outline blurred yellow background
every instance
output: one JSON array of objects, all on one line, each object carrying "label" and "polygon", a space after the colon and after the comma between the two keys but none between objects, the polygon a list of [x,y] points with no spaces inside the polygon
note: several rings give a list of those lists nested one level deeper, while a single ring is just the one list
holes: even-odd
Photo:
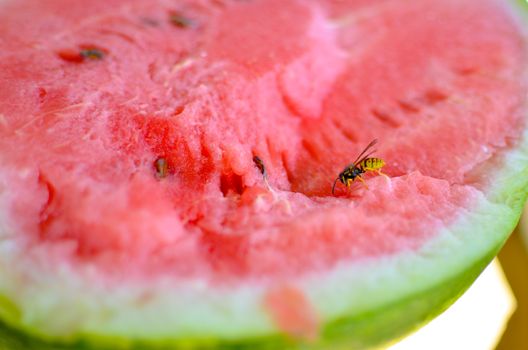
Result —
[{"label": "blurred yellow background", "polygon": [[442,350],[446,349],[459,350],[528,350],[528,205],[523,218],[508,240],[496,259],[492,262],[464,295],[452,306],[441,315],[421,329],[391,346],[386,350]]},{"label": "blurred yellow background", "polygon": [[[499,260],[501,264],[517,302],[517,307],[509,321],[505,332],[496,349],[501,350],[518,350],[528,349],[528,211],[525,209],[525,214],[520,224],[511,236],[499,254]],[[490,304],[494,301],[490,299]]]}]

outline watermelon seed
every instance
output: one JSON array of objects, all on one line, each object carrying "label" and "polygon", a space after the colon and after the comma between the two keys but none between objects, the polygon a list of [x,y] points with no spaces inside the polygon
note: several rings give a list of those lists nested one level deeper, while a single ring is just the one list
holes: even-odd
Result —
[{"label": "watermelon seed", "polygon": [[87,60],[99,60],[103,59],[106,54],[105,51],[94,47],[81,47],[80,51],[69,49],[61,50],[56,53],[63,60],[69,62],[77,63],[81,63]]},{"label": "watermelon seed", "polygon": [[85,59],[94,60],[100,60],[104,58],[105,54],[104,52],[96,48],[88,48],[80,51],[80,56]]},{"label": "watermelon seed", "polygon": [[351,131],[347,129],[343,128],[344,129],[340,129],[340,130],[344,137],[353,142],[355,142],[357,139],[356,135]]},{"label": "watermelon seed", "polygon": [[420,108],[409,102],[401,100],[399,100],[398,103],[399,107],[405,112],[416,113],[420,111]]},{"label": "watermelon seed", "polygon": [[39,98],[41,101],[46,97],[47,93],[46,89],[42,87],[39,87]]},{"label": "watermelon seed", "polygon": [[83,62],[84,58],[80,54],[79,52],[74,50],[67,49],[65,50],[61,50],[57,52],[57,55],[63,60],[68,62],[79,63]]},{"label": "watermelon seed", "polygon": [[263,162],[258,156],[254,156],[253,158],[253,162],[254,162],[256,166],[264,177],[268,176],[267,175],[265,167]]},{"label": "watermelon seed", "polygon": [[319,153],[315,145],[306,140],[303,140],[302,143],[302,147],[307,151],[311,158],[317,161],[319,161]]},{"label": "watermelon seed", "polygon": [[427,104],[432,105],[443,101],[447,99],[447,95],[441,91],[436,89],[430,89],[423,95],[424,99]]},{"label": "watermelon seed", "polygon": [[396,121],[388,114],[384,112],[377,109],[372,109],[371,111],[372,115],[382,122],[393,128],[397,128],[401,125]]},{"label": "watermelon seed", "polygon": [[43,233],[53,220],[53,204],[56,197],[56,190],[52,183],[48,180],[46,176],[39,171],[39,175],[38,180],[40,185],[44,187],[47,193],[47,199],[40,211],[40,220],[39,224],[42,235]]},{"label": "watermelon seed", "polygon": [[256,166],[259,170],[262,175],[267,188],[268,188],[269,191],[274,192],[270,185],[269,186],[268,177],[264,163],[260,157],[256,156],[254,156],[253,159],[253,161]]},{"label": "watermelon seed", "polygon": [[184,112],[185,108],[185,106],[181,105],[179,106],[177,106],[174,111],[172,115],[175,116],[177,116]]},{"label": "watermelon seed", "polygon": [[344,125],[340,123],[338,119],[331,119],[331,121],[337,131],[341,133],[345,138],[353,143],[355,143],[358,139],[354,132],[348,128]]},{"label": "watermelon seed", "polygon": [[173,12],[175,13],[171,13],[169,19],[171,23],[175,26],[179,28],[185,29],[186,28],[192,28],[196,27],[196,22],[193,20],[180,14],[181,13]]},{"label": "watermelon seed", "polygon": [[154,164],[156,172],[156,177],[160,179],[164,178],[168,176],[168,163],[166,159],[162,157],[159,157],[154,163]]}]

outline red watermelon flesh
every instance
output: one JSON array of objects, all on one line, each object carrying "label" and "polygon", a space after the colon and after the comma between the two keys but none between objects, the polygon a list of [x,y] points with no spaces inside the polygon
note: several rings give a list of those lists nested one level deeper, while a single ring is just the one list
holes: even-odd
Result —
[{"label": "red watermelon flesh", "polygon": [[[203,280],[212,286],[241,285],[255,281],[272,283],[325,273],[343,262],[359,262],[417,250],[473,208],[492,182],[502,154],[519,144],[525,125],[525,85],[526,40],[511,9],[502,1],[488,0],[358,1],[232,0],[174,1],[113,0],[82,2],[6,0],[0,6],[0,160],[2,224],[11,240],[24,245],[28,259],[92,268],[96,278],[118,286],[124,279],[148,283],[152,279]],[[368,191],[357,184],[348,189],[338,183],[336,195],[331,194],[334,178],[374,139],[379,139],[376,155],[385,160],[388,178],[367,174]],[[263,160],[270,188],[253,160],[254,155]],[[157,174],[156,162],[161,159],[167,163],[167,174]]]}]

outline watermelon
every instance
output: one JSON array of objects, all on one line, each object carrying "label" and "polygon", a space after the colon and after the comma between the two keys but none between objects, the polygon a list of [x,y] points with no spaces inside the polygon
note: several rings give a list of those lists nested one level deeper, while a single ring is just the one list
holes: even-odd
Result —
[{"label": "watermelon", "polygon": [[[9,349],[92,348],[96,349],[335,348],[367,348],[393,341],[433,318],[459,297],[495,255],[516,224],[528,192],[527,73],[526,11],[520,1],[480,0],[310,0],[155,0],[32,1],[3,0],[0,5],[0,220],[0,310],[2,347]],[[332,195],[332,183],[373,138],[378,140],[375,156],[384,160],[386,177],[370,172],[362,175],[369,189],[354,181],[349,188],[339,183]]]}]

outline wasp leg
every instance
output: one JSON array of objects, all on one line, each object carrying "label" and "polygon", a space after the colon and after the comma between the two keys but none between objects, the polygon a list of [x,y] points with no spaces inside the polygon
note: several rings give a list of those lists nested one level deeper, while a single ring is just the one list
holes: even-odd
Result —
[{"label": "wasp leg", "polygon": [[384,173],[383,173],[379,170],[376,171],[378,175],[385,177],[386,180],[390,180],[390,177]]},{"label": "wasp leg", "polygon": [[363,185],[367,190],[369,189],[368,186],[364,180],[361,176],[357,176],[356,178],[360,180]]}]

